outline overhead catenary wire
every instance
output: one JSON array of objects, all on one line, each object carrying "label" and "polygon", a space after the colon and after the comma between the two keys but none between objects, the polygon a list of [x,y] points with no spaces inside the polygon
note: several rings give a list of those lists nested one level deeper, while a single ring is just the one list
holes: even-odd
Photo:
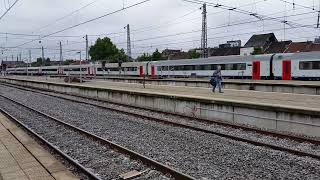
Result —
[{"label": "overhead catenary wire", "polygon": [[20,0],[15,0],[15,2],[10,6],[9,7],[0,17],[0,20],[11,10],[14,5],[16,5],[16,3]]},{"label": "overhead catenary wire", "polygon": [[316,7],[312,7],[300,4],[293,1],[294,2],[290,2],[286,0],[278,0],[287,4],[293,5],[293,7],[297,6],[307,9],[313,10],[317,12],[320,11],[314,8]]},{"label": "overhead catenary wire", "polygon": [[88,3],[81,7],[61,17],[46,25],[39,28],[35,30],[34,31],[34,32],[39,31],[48,27],[66,18],[67,17],[72,15],[82,10],[82,9],[86,9],[85,8],[90,6],[98,1],[101,1],[99,0],[93,0],[95,1],[90,1],[92,2]]},{"label": "overhead catenary wire", "polygon": [[280,18],[271,17],[269,16],[263,15],[249,11],[238,8],[237,7],[227,6],[220,3],[213,3],[205,1],[199,0],[181,0],[183,1],[191,3],[200,4],[206,3],[207,5],[212,7],[217,8],[223,9],[235,12],[242,14],[248,15],[256,18],[262,20],[262,19],[267,20],[276,21],[282,23],[284,23],[290,25],[301,25],[299,24],[294,22],[288,21],[284,21]]},{"label": "overhead catenary wire", "polygon": [[[41,36],[41,39],[44,38],[60,33],[80,26],[97,20],[103,18],[117,13],[134,7],[145,3],[150,1],[152,0],[144,0],[139,2],[122,8],[106,14],[99,16],[95,18],[90,19],[85,21],[68,27],[52,33],[46,34],[48,35]],[[34,39],[34,40],[26,42],[16,46],[17,47],[19,47],[28,44],[37,40],[39,39]]]}]

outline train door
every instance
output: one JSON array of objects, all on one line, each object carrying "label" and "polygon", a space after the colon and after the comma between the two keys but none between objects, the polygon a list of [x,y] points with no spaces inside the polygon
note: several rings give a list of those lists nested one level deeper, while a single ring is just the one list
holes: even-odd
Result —
[{"label": "train door", "polygon": [[282,80],[291,80],[291,60],[285,60],[283,61],[282,62]]},{"label": "train door", "polygon": [[260,80],[261,76],[260,78],[260,61],[253,61],[252,68],[252,79],[255,80]]},{"label": "train door", "polygon": [[154,79],[155,79],[155,66],[153,64],[151,67],[151,78]]},{"label": "train door", "polygon": [[144,74],[143,70],[143,66],[140,66],[140,77],[143,77],[143,72]]},{"label": "train door", "polygon": [[63,75],[63,68],[62,67],[58,67],[58,75]]}]

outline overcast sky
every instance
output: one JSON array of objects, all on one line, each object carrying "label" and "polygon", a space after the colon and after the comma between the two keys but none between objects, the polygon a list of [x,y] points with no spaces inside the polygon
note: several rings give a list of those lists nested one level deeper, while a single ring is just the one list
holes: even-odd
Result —
[{"label": "overcast sky", "polygon": [[[102,18],[45,38],[41,37],[80,23],[134,4],[144,0],[20,0],[0,21],[0,60],[6,58],[11,59],[12,54],[16,57],[21,52],[23,59],[28,58],[28,49],[31,49],[33,59],[41,55],[39,48],[43,45],[45,49],[45,56],[55,60],[59,60],[59,42],[62,41],[64,51],[63,55],[64,59],[78,57],[77,51],[81,50],[84,58],[85,42],[84,35],[89,34],[89,45],[94,43],[97,38],[107,36],[120,48],[126,49],[126,31],[124,27],[129,23],[131,29],[132,51],[133,58],[144,52],[153,52],[157,47],[160,51],[166,48],[187,50],[191,48],[200,47],[201,27],[201,5],[179,0],[153,0],[123,11]],[[253,33],[254,34],[274,32],[279,40],[289,39],[296,41],[314,40],[320,31],[309,26],[316,26],[319,6],[319,0],[294,0],[297,4],[294,9],[292,4],[282,2],[278,0],[207,0],[207,2],[218,3],[250,12],[257,13],[258,16],[263,15],[265,20],[261,20],[248,14],[225,10],[211,6],[207,6],[208,18],[208,46],[213,47],[230,40],[242,40],[243,46]],[[16,0],[0,0],[0,17],[7,9]],[[285,19],[289,22],[284,31],[284,25],[280,21]],[[21,36],[6,34],[5,33],[27,34]],[[299,5],[314,7],[315,11],[305,7]],[[293,2],[293,0],[284,0],[288,2]],[[58,37],[60,36],[71,36],[69,37]],[[248,21],[252,23],[243,23]]]}]

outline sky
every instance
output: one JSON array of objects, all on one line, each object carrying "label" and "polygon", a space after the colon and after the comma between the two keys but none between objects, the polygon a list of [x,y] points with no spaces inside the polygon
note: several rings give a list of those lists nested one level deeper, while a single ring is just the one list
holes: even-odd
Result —
[{"label": "sky", "polygon": [[[43,46],[45,56],[55,60],[59,60],[59,41],[63,45],[63,59],[79,59],[79,50],[83,59],[85,55],[85,35],[88,35],[89,46],[94,44],[97,38],[109,37],[118,48],[127,49],[127,36],[125,26],[130,23],[132,56],[136,57],[144,53],[152,53],[157,47],[160,51],[167,48],[174,49],[187,50],[200,47],[202,20],[201,0],[190,0],[198,3],[179,0],[150,0],[130,8],[125,8],[145,0],[23,0],[19,0],[0,20],[0,60],[16,58],[20,53],[22,60],[28,61],[30,49],[32,61],[41,56],[41,47]],[[316,28],[320,0],[205,0],[207,7],[208,47],[214,47],[231,40],[241,40],[243,45],[253,34],[257,34],[274,32],[278,40],[292,40],[297,42],[311,40],[319,36],[320,30]],[[16,0],[0,0],[0,17],[1,17]],[[87,23],[82,23],[104,15],[106,16]],[[213,6],[217,4],[222,5],[218,8]],[[69,28],[78,24],[82,25]],[[228,10],[236,7],[236,10]],[[295,2],[295,7],[291,4]]]}]

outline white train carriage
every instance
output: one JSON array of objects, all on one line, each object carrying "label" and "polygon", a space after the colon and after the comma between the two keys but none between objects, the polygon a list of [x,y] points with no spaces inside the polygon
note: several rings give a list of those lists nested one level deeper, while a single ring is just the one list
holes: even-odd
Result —
[{"label": "white train carriage", "polygon": [[105,65],[105,69],[102,68],[101,65],[97,65],[100,66],[96,68],[97,74],[98,75],[112,75],[117,76],[115,75],[134,76],[141,76],[144,74],[148,75],[147,74],[147,62],[129,62],[127,63],[122,63],[120,68],[118,63],[106,63]]},{"label": "white train carriage", "polygon": [[275,55],[273,62],[273,70],[275,79],[290,80],[320,80],[320,52],[307,52],[305,53],[297,53],[283,54],[279,54]]},{"label": "white train carriage", "polygon": [[154,65],[155,75],[160,77],[165,76],[178,77],[203,76],[207,77],[212,75],[213,71],[217,69],[218,65],[220,65],[222,69],[222,75],[226,78],[243,78],[264,79],[268,79],[270,72],[270,66],[269,62],[272,55],[261,55],[257,56],[232,56],[216,57],[212,57],[204,59],[197,59],[175,60],[161,61],[155,62],[151,62],[151,71]]},{"label": "white train carriage", "polygon": [[[87,64],[82,64],[84,65],[74,65],[60,66],[60,68],[63,67],[63,70],[60,69],[60,75],[74,75],[74,76],[78,75],[82,74],[80,75],[86,76],[84,75],[89,75],[90,72],[91,74],[91,65]],[[58,69],[57,72],[56,74],[58,74]],[[58,65],[57,70],[59,67]],[[61,73],[62,71],[62,74]]]},{"label": "white train carriage", "polygon": [[22,67],[18,68],[8,68],[6,71],[7,74],[18,75],[28,75],[26,74],[35,75],[40,75],[41,71],[42,70],[38,67]]},{"label": "white train carriage", "polygon": [[[118,63],[107,63],[103,69],[101,64],[82,64],[80,70],[80,65],[55,66],[37,67],[32,67],[28,68],[28,73],[35,75],[79,75],[80,73],[85,76],[101,75],[112,75],[116,76],[120,75],[127,76],[138,76],[142,77],[145,75],[152,78],[159,77],[207,77],[212,75],[213,71],[217,69],[219,64],[222,68],[222,75],[226,78],[242,78],[258,80],[261,79],[278,79],[289,80],[293,79],[300,80],[320,80],[320,52],[309,52],[305,53],[297,53],[275,54],[243,56],[234,56],[212,57],[204,59],[194,59],[174,60],[143,62],[134,62],[122,63],[120,68]],[[23,68],[8,68],[6,73],[11,74],[27,75],[27,67]]]}]

